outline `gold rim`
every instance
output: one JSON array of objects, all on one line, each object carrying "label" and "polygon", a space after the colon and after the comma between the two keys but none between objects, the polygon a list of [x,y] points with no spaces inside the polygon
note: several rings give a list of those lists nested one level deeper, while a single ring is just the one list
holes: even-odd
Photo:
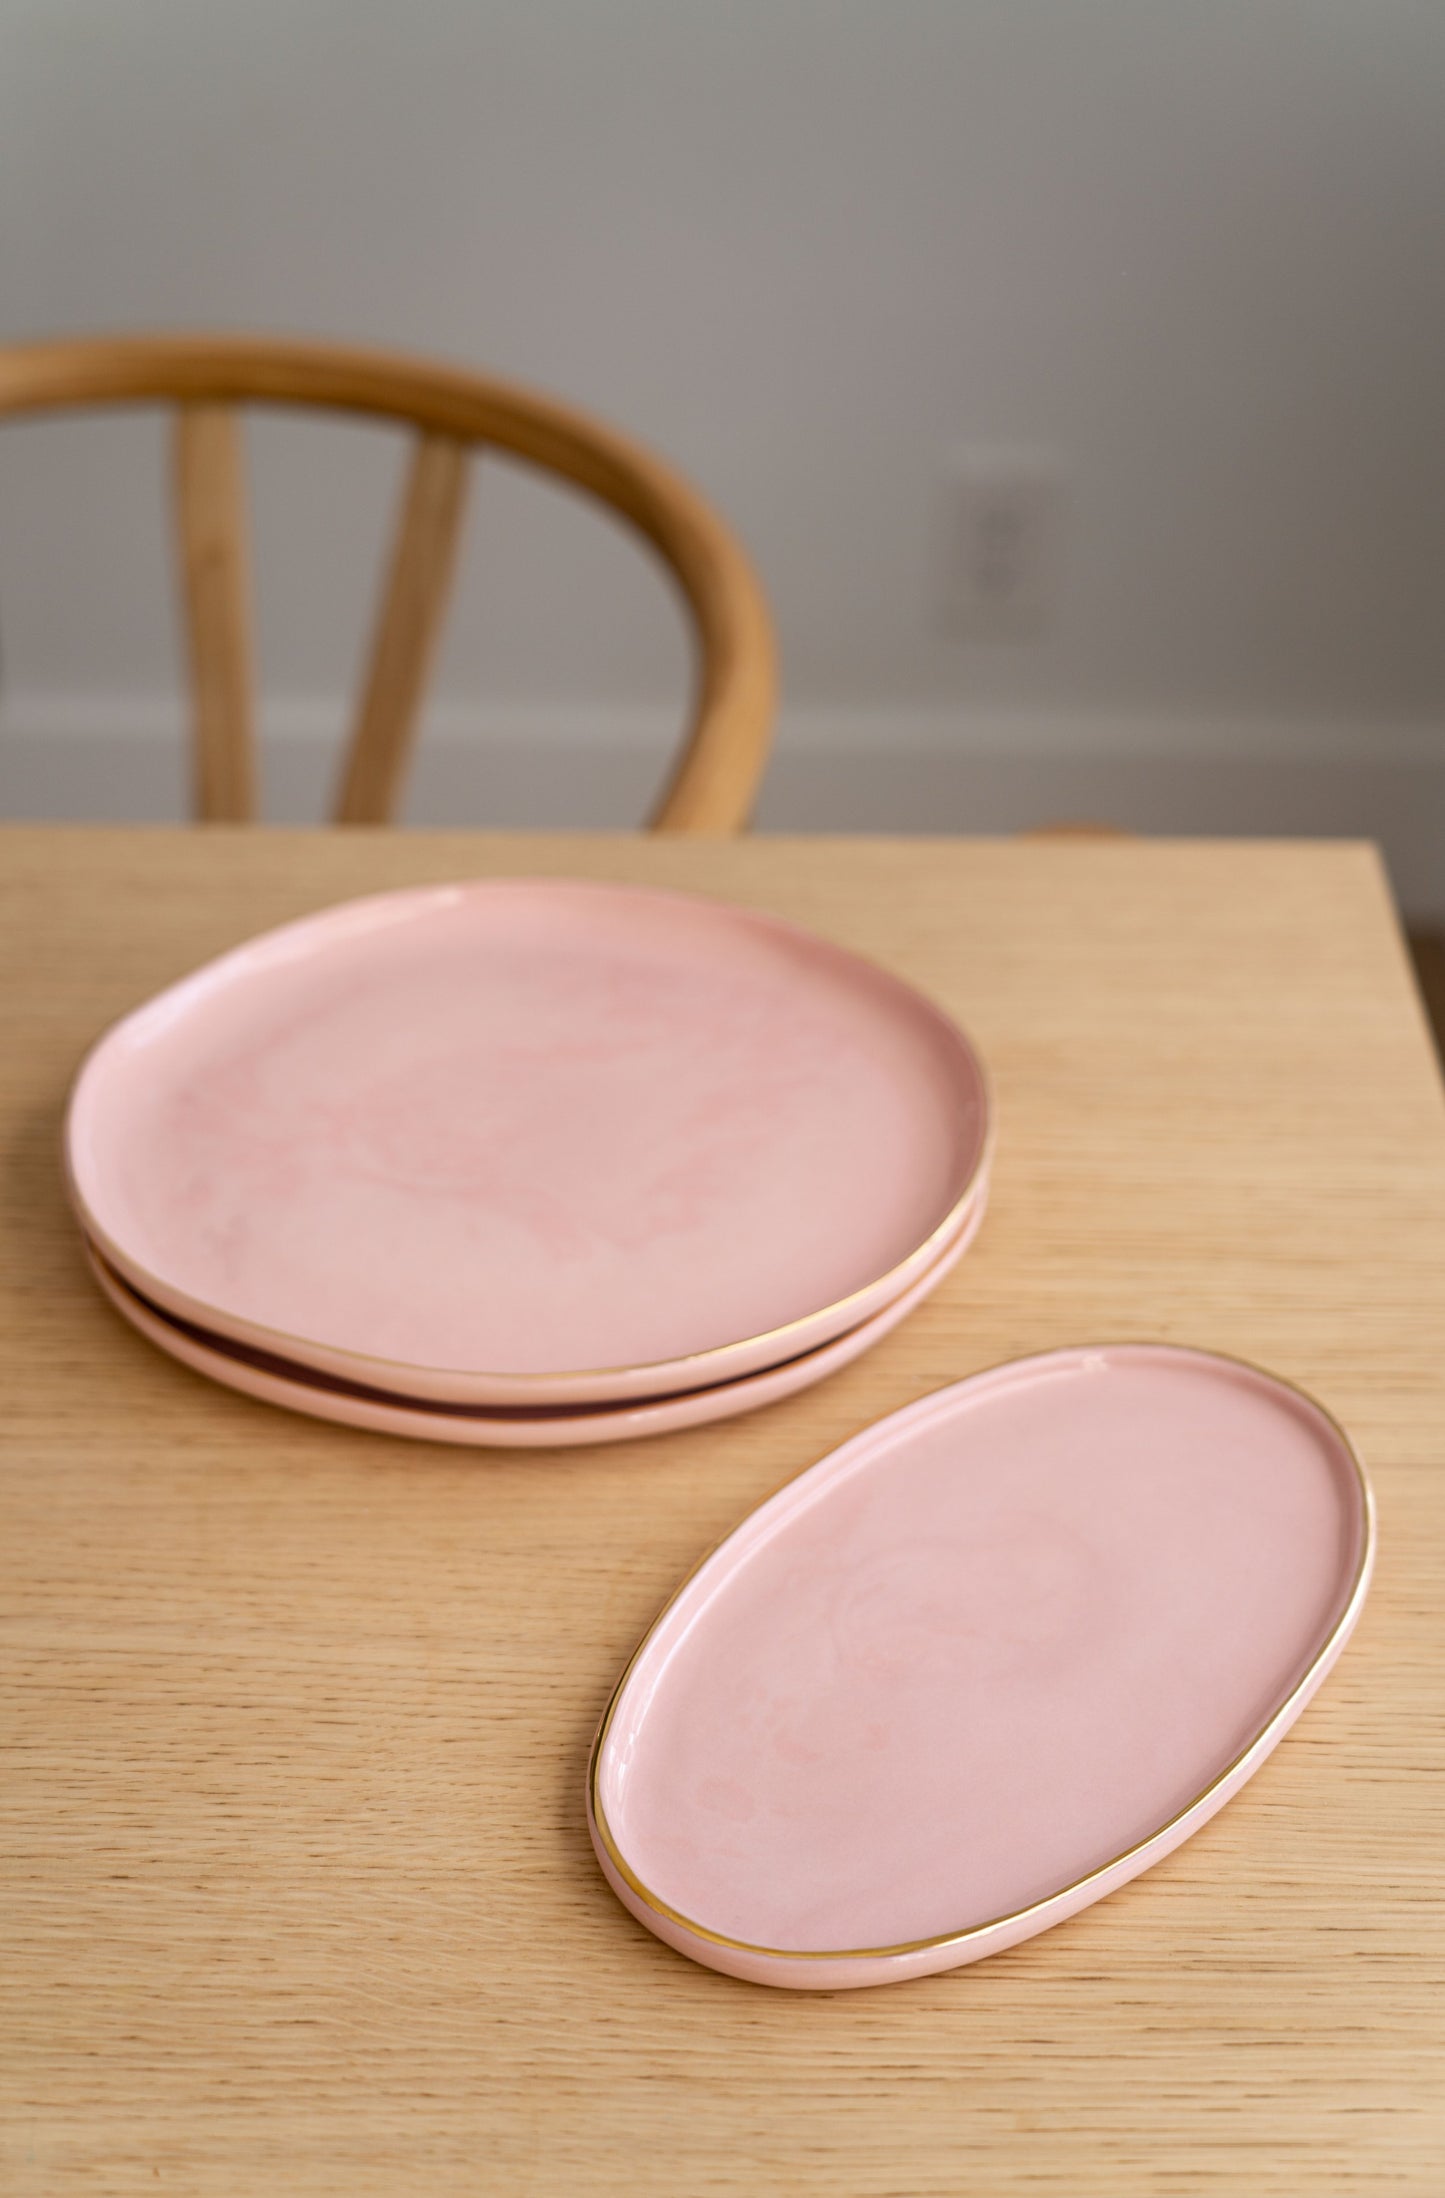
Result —
[{"label": "gold rim", "polygon": [[[632,1421],[657,1410],[688,1404],[702,1398],[731,1399],[734,1412],[763,1408],[767,1400],[754,1401],[756,1385],[782,1374],[808,1369],[809,1386],[847,1365],[828,1356],[850,1345],[856,1355],[882,1341],[946,1281],[987,1215],[986,1200],[966,1219],[958,1241],[941,1255],[937,1267],[924,1270],[901,1295],[861,1323],[796,1356],[702,1388],[618,1399],[547,1405],[466,1405],[417,1398],[348,1381],[217,1335],[151,1301],[111,1265],[101,1248],[81,1232],[82,1250],[100,1285],[126,1318],[133,1305],[153,1324],[184,1339],[211,1359],[249,1369],[288,1387],[451,1423],[523,1428],[539,1425],[574,1425],[588,1420]],[[891,1316],[892,1324],[858,1345],[859,1334]],[[638,1440],[657,1430],[636,1428]],[[736,1402],[745,1387],[750,1394],[742,1404]],[[307,1408],[297,1401],[288,1408],[302,1412]]]},{"label": "gold rim", "polygon": [[[786,1346],[799,1331],[843,1315],[836,1333],[847,1333],[859,1301],[883,1293],[880,1304],[907,1287],[911,1274],[926,1272],[966,1219],[971,1201],[990,1174],[996,1141],[997,1119],[992,1074],[962,1025],[919,988],[881,964],[785,918],[708,895],[610,880],[510,873],[497,877],[397,888],[320,908],[229,949],[120,1017],[89,1046],[72,1080],[62,1125],[62,1164],[67,1193],[77,1218],[123,1280],[176,1317],[207,1325],[218,1317],[232,1324],[219,1332],[273,1351],[278,1346],[316,1350],[357,1366],[435,1379],[541,1389],[580,1382],[611,1381],[626,1375],[651,1377],[686,1369],[685,1389],[711,1385],[706,1370],[719,1359],[755,1348]],[[82,1083],[100,1052],[133,1020],[161,1000],[256,947],[349,910],[415,898],[492,888],[539,887],[636,895],[718,911],[788,936],[860,968],[921,1006],[958,1046],[977,1076],[982,1100],[983,1132],[974,1163],[952,1205],[930,1233],[889,1270],[841,1298],[769,1330],[674,1358],[635,1365],[530,1373],[420,1366],[298,1336],[240,1316],[231,1316],[166,1283],[117,1245],[91,1210],[77,1180],[71,1157],[71,1126]]]},{"label": "gold rim", "polygon": [[[640,1879],[621,1855],[602,1804],[599,1785],[601,1758],[621,1699],[635,1668],[655,1634],[701,1572],[752,1519],[805,1475],[783,1483],[699,1559],[660,1610],[632,1653],[610,1697],[593,1742],[587,1777],[588,1810],[611,1866],[629,1889],[649,1910],[703,1942],[753,1957],[806,1964],[860,1962],[964,1947],[1007,1926],[1029,1920],[1104,1879],[1167,1836],[1248,1765],[1266,1754],[1318,1671],[1353,1628],[1367,1590],[1376,1546],[1376,1507],[1369,1476],[1352,1439],[1330,1409],[1297,1384],[1242,1356],[1153,1339],[1067,1346],[999,1361],[931,1394],[938,1398],[966,1382],[1052,1358],[1099,1352],[1169,1352],[1237,1367],[1282,1389],[1308,1406],[1333,1432],[1352,1468],[1361,1509],[1360,1547],[1348,1594],[1333,1626],[1293,1688],[1253,1739],[1208,1784],[1150,1833],[1088,1873],[1036,1901],[963,1928],[897,1944],[851,1949],[798,1950],[764,1946],[716,1932],[669,1905]],[[886,1423],[882,1420],[850,1441],[858,1441]]]}]

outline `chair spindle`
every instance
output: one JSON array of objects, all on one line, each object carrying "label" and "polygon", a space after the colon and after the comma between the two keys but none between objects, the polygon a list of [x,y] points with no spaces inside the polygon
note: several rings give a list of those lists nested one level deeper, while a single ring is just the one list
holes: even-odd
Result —
[{"label": "chair spindle", "polygon": [[380,824],[391,816],[414,743],[429,671],[440,637],[451,588],[464,510],[470,452],[465,444],[440,434],[419,435],[408,476],[356,723],[337,802],[338,823]]},{"label": "chair spindle", "polygon": [[180,407],[176,416],[174,455],[180,573],[191,671],[196,815],[204,822],[248,822],[257,814],[257,779],[253,727],[251,624],[244,469],[240,430],[235,412],[227,405],[195,404]]}]

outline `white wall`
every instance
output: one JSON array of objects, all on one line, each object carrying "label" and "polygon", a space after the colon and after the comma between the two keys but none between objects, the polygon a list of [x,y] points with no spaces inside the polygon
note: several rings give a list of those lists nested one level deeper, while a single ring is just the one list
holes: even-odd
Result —
[{"label": "white wall", "polygon": [[[758,556],[781,622],[789,707],[769,814],[792,821],[1000,824],[1082,802],[1145,823],[1383,830],[1412,903],[1445,905],[1445,5],[1427,0],[631,0],[0,0],[0,336],[166,322],[286,328],[443,352],[551,387],[654,441],[722,503]],[[676,616],[648,568],[605,522],[493,465],[480,486],[418,810],[574,817],[624,807],[662,750],[686,660]],[[159,433],[149,422],[12,427],[0,439],[0,798],[13,810],[162,803],[180,786],[156,701],[174,682]],[[281,806],[302,800],[353,675],[393,479],[391,447],[365,429],[264,422],[253,434],[262,643]],[[951,452],[976,445],[1052,452],[1068,478],[1061,594],[1049,630],[1033,642],[963,642],[936,618],[940,486]]]}]

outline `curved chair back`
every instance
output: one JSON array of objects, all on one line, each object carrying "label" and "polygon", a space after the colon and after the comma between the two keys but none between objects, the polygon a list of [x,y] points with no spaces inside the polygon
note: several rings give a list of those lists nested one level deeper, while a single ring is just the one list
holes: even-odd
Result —
[{"label": "curved chair back", "polygon": [[244,406],[315,407],[370,416],[414,430],[414,450],[335,808],[338,823],[382,824],[391,818],[408,763],[451,587],[472,454],[488,443],[563,478],[620,513],[662,557],[691,611],[699,671],[689,733],[650,821],[658,830],[726,834],[746,825],[769,750],[775,694],[775,652],[768,608],[750,562],[722,520],[697,493],[652,455],[597,422],[519,387],[405,357],[319,344],[225,336],[169,336],[55,342],[0,349],[0,418],[64,409],[159,404],[175,408],[175,496],[180,578],[191,670],[195,813],[202,821],[248,821],[256,814],[250,596],[244,473],[238,412]]}]

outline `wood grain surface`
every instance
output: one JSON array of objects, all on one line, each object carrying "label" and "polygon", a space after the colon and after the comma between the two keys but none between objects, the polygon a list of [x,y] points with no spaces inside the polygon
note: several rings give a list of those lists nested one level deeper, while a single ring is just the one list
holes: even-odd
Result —
[{"label": "wood grain surface", "polygon": [[[1356,846],[665,840],[29,829],[0,833],[5,1044],[0,1054],[0,1331],[5,1349],[0,1697],[0,2188],[7,2192],[805,2193],[1044,2198],[1445,2191],[1445,1945],[1441,1901],[1445,1662],[1445,1117],[1439,1080],[1376,856]],[[56,1142],[68,1079],[103,1025],[208,955],[271,923],[367,888],[503,871],[654,879],[781,911],[902,971],[966,1021],[996,1074],[1001,1131],[992,1209],[977,1246],[935,1299],[866,1357],[813,1392],[729,1425],[595,1453],[458,1454],[303,1422],[209,1386],[147,1348],[89,1286],[62,1200]],[[1372,1468],[1380,1504],[1380,1568],[1357,1636],[1316,1702],[1246,1790],[1175,1857],[1069,1924],[973,1968],[868,1994],[785,1996],[695,1968],[640,1930],[603,1886],[583,1826],[583,1774],[592,1728],[622,1661],[684,1569],[763,1495],[882,1412],[1002,1357],[1072,1341],[1137,1337],[1185,1341],[1253,1357],[1313,1390],[1348,1424]]]}]

